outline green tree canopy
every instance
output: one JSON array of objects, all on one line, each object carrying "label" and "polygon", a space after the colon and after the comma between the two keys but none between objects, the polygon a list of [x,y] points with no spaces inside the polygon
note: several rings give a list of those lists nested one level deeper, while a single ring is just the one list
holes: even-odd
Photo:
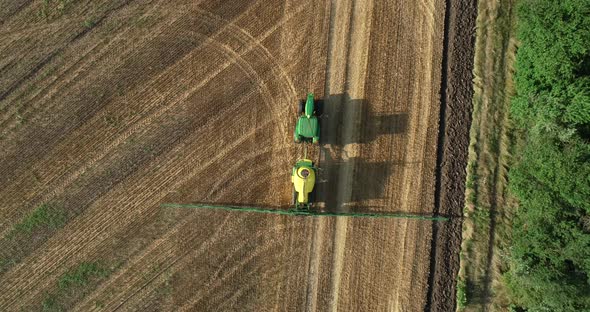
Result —
[{"label": "green tree canopy", "polygon": [[561,1],[539,0],[521,0],[517,7],[519,48],[517,54],[515,80],[517,93],[512,102],[511,117],[524,133],[526,145],[518,152],[517,164],[510,171],[510,190],[519,199],[519,207],[514,220],[509,272],[505,275],[506,281],[516,303],[531,311],[590,311],[590,229],[588,223],[590,216],[590,0],[569,0]]}]

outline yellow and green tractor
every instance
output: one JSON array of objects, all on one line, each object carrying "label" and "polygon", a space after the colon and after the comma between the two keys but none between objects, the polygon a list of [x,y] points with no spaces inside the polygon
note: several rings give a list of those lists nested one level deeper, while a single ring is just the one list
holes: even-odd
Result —
[{"label": "yellow and green tractor", "polygon": [[316,175],[317,169],[311,160],[307,159],[299,159],[292,170],[291,180],[293,184],[293,204],[297,210],[309,210],[313,201],[314,187],[316,179]]},{"label": "yellow and green tractor", "polygon": [[294,143],[311,142],[315,144],[319,144],[320,129],[318,115],[318,107],[315,105],[313,93],[308,93],[306,101],[300,100],[298,107],[298,118],[294,133]]}]

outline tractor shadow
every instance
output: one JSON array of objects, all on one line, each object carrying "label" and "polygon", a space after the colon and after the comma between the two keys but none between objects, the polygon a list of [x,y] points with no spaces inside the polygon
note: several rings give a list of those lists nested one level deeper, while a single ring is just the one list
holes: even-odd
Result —
[{"label": "tractor shadow", "polygon": [[[330,211],[339,211],[343,205],[353,202],[360,202],[371,199],[382,199],[385,195],[385,187],[391,174],[392,164],[388,162],[369,162],[360,158],[351,158],[346,160],[328,160],[322,164],[318,177],[318,182],[316,185],[316,201],[323,204],[323,210]],[[352,185],[348,186],[343,184],[342,174],[353,174]]]},{"label": "tractor shadow", "polygon": [[[346,93],[327,96],[325,99],[316,101],[317,111],[320,116],[320,143],[340,146],[353,143],[369,143],[375,140],[380,136],[406,133],[408,128],[408,113],[404,112],[399,112],[391,114],[383,114],[371,110],[368,100],[364,99],[353,99]],[[353,133],[347,136],[343,131],[344,122],[352,122]],[[346,119],[353,119],[349,121]]]},{"label": "tractor shadow", "polygon": [[[385,198],[386,187],[394,174],[394,166],[401,165],[391,161],[373,161],[361,158],[356,155],[348,155],[348,148],[344,147],[349,144],[367,144],[375,141],[383,136],[393,135],[406,133],[408,128],[408,113],[404,112],[385,114],[373,111],[367,99],[352,99],[348,93],[328,95],[321,101],[316,101],[317,112],[320,117],[320,165],[319,179],[316,188],[316,200],[326,211],[339,211],[351,205],[368,200]],[[360,145],[361,151],[365,147]]]}]

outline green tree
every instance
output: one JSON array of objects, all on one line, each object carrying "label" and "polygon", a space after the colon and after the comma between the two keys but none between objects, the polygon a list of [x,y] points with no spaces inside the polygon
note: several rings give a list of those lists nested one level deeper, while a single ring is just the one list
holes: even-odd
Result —
[{"label": "green tree", "polygon": [[510,250],[510,269],[505,275],[506,282],[512,294],[515,303],[531,311],[590,311],[590,230],[586,222],[590,216],[590,0],[570,0],[560,1],[538,0],[521,0],[517,8],[518,20],[518,36],[521,43],[517,53],[515,81],[517,94],[512,100],[511,117],[524,132],[526,145],[521,149],[515,166],[510,171],[510,191],[519,199],[519,207],[513,221],[513,239]]}]

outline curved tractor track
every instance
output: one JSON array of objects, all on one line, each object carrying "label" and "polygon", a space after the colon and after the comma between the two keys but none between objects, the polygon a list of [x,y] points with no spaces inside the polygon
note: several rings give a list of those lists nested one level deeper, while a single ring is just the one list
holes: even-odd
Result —
[{"label": "curved tractor track", "polygon": [[[0,306],[3,311],[39,310],[50,303],[61,309],[77,311],[107,310],[340,311],[452,311],[461,226],[459,217],[444,225],[412,220],[291,217],[160,208],[165,202],[201,202],[287,208],[291,198],[290,169],[304,148],[291,142],[297,102],[308,91],[323,99],[321,144],[307,149],[320,166],[317,207],[330,211],[373,211],[460,216],[469,115],[474,3],[456,0],[388,1],[270,0],[174,2],[144,0],[130,1],[82,1],[17,1],[0,10],[0,214]],[[37,208],[46,204],[61,211],[65,222],[54,228],[41,224],[28,232],[18,228]],[[87,262],[99,263],[105,273],[71,289],[59,289],[64,275]]]}]

